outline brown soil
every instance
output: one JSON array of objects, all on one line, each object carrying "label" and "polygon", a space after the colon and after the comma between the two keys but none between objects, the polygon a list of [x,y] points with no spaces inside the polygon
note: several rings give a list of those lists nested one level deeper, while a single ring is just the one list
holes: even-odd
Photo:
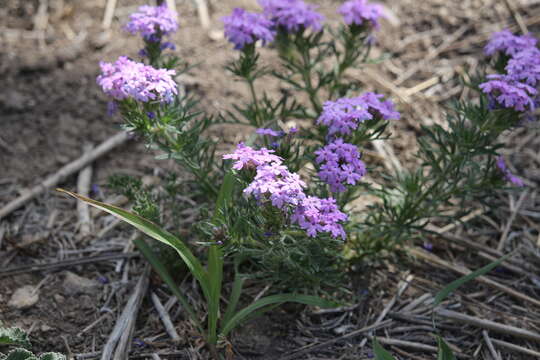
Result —
[{"label": "brown soil", "polygon": [[[133,0],[119,0],[111,30],[103,31],[101,25],[106,0],[49,0],[45,25],[39,7],[48,1],[29,0],[2,0],[0,15],[0,207],[81,154],[84,143],[98,144],[119,131],[120,120],[106,115],[106,99],[95,83],[99,60],[112,61],[122,54],[135,55],[142,43],[120,30],[127,17],[141,2]],[[389,54],[390,58],[363,71],[353,71],[348,75],[362,79],[366,86],[388,94],[399,102],[404,120],[394,124],[392,145],[398,159],[406,168],[415,162],[415,138],[422,124],[444,123],[443,104],[452,97],[467,98],[470,94],[458,86],[459,76],[477,69],[483,44],[491,32],[510,26],[517,32],[516,13],[533,32],[539,30],[540,10],[536,1],[518,0],[512,14],[503,3],[489,0],[438,1],[403,0],[399,2],[386,1],[389,18],[383,24],[373,56]],[[117,261],[107,261],[73,267],[0,277],[0,322],[30,331],[35,352],[54,351],[97,358],[145,264],[140,260],[130,260],[116,272]],[[277,310],[240,330],[231,339],[238,359],[278,359],[306,344],[334,339],[373,322],[396,292],[398,283],[411,273],[415,276],[393,309],[401,308],[426,292],[435,292],[457,276],[425,262],[404,260],[396,265],[387,264],[367,270],[372,274],[369,286],[352,289],[362,295],[355,309],[330,314]],[[0,222],[0,269],[86,257],[123,250],[133,233],[128,227],[117,226],[102,237],[77,238],[75,202],[53,192],[47,192]],[[187,89],[202,97],[202,108],[215,113],[248,96],[245,88],[222,69],[236,55],[222,36],[220,18],[237,5],[256,9],[255,0],[211,1],[211,30],[202,30],[193,2],[178,2],[182,28],[173,39],[182,58],[196,66],[184,79]],[[540,179],[539,140],[527,130],[521,129],[508,136],[515,171],[525,178],[530,192],[522,206],[524,211],[509,228],[507,251],[522,245],[529,249],[525,258],[530,277],[503,271],[493,276],[496,280],[538,300],[538,217],[540,206],[535,194]],[[162,357],[194,359],[205,358],[201,343],[175,304],[170,311],[182,341],[176,344],[168,338],[149,298],[145,300],[136,322],[132,354],[163,353]],[[470,285],[460,291],[457,302],[480,317],[540,332],[539,307],[495,291],[487,286]],[[156,175],[172,164],[154,159],[155,154],[134,140],[94,162],[93,182],[102,189],[92,196],[103,199],[111,193],[104,187],[110,174]],[[501,208],[475,218],[460,232],[489,247],[496,247],[520,193],[501,194]],[[360,346],[361,335],[297,356],[301,359],[356,359],[370,357],[370,345]],[[479,329],[448,323],[442,334],[471,357],[479,346],[487,354]],[[473,269],[487,261],[465,249],[433,238],[434,253],[454,263],[464,264]],[[39,286],[39,301],[27,309],[15,309],[7,304],[15,290],[25,285]],[[381,330],[375,334],[433,345],[434,341],[425,330],[412,329],[394,332]],[[397,345],[390,347],[403,359],[426,359],[435,355]],[[319,0],[320,8],[332,24],[340,21],[335,12],[338,1]],[[245,135],[236,128],[219,128],[213,134],[234,143]],[[68,270],[95,284],[88,287],[74,286],[66,281]],[[510,336],[489,334],[493,337],[539,351],[539,346]],[[170,296],[166,287],[152,276],[151,287],[165,303]],[[500,346],[503,359],[533,359]],[[104,215],[96,220],[96,228],[103,229],[114,220]],[[61,185],[69,189],[75,186],[76,176]],[[390,316],[396,323],[393,328],[411,325]],[[269,53],[263,50],[265,61],[273,61]]]}]

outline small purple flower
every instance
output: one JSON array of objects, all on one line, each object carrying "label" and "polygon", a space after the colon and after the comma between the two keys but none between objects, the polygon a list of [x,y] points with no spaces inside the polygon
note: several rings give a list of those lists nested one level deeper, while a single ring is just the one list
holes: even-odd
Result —
[{"label": "small purple flower", "polygon": [[316,151],[316,162],[321,165],[318,174],[319,178],[330,185],[331,192],[342,192],[346,190],[345,184],[350,185],[354,185],[366,174],[366,168],[364,163],[360,159],[360,155],[356,146],[346,143],[340,137],[333,142]]},{"label": "small purple flower", "polygon": [[276,137],[282,136],[282,132],[280,131],[276,131],[272,129],[268,128],[258,128],[256,131],[257,134],[265,136]]},{"label": "small purple flower", "polygon": [[323,105],[323,110],[317,121],[318,124],[322,124],[329,127],[329,135],[340,134],[347,135],[357,128],[359,124],[367,120],[374,119],[381,119],[388,120],[401,118],[399,112],[395,111],[393,103],[389,100],[381,101],[382,95],[370,92],[366,92],[360,96],[352,98],[341,98],[335,101],[326,101]]},{"label": "small purple flower", "polygon": [[433,249],[433,244],[429,242],[425,241],[423,243],[423,248],[428,251],[431,252]]},{"label": "small purple flower", "polygon": [[99,275],[98,280],[101,284],[105,284],[104,285],[109,283],[110,282],[108,278],[105,276],[100,276]]},{"label": "small purple flower", "polygon": [[338,209],[335,199],[331,198],[323,199],[313,196],[309,196],[304,198],[296,209],[291,217],[291,222],[299,225],[311,237],[316,237],[320,233],[328,233],[335,238],[340,237],[345,240],[346,234],[340,222],[347,221],[349,217]]},{"label": "small purple flower", "polygon": [[496,162],[496,164],[499,169],[502,173],[505,179],[516,186],[521,187],[525,186],[524,185],[523,180],[511,173],[507,166],[503,156],[498,156]]},{"label": "small purple flower", "polygon": [[512,56],[519,52],[528,48],[535,47],[537,42],[537,39],[530,35],[517,36],[512,34],[509,30],[504,30],[492,34],[491,38],[487,44],[484,49],[485,54],[489,56],[493,55],[497,52],[502,52],[509,56]]},{"label": "small purple flower", "polygon": [[227,154],[222,157],[225,159],[230,159],[235,160],[233,165],[233,169],[237,170],[241,170],[245,167],[249,168],[253,168],[257,167],[261,165],[272,163],[272,162],[281,163],[281,158],[278,156],[273,154],[274,151],[263,148],[256,150],[250,147],[243,144],[244,143],[239,143],[236,150],[231,154]]},{"label": "small purple flower", "polygon": [[537,94],[537,90],[531,86],[519,82],[506,75],[493,74],[486,77],[490,80],[479,85],[479,87],[483,92],[496,100],[499,105],[505,108],[511,108],[522,112],[534,109],[535,106],[532,97]]},{"label": "small purple flower", "polygon": [[156,116],[155,112],[149,111],[147,113],[147,117],[150,119],[154,119]]},{"label": "small purple flower", "polygon": [[114,63],[100,62],[101,73],[97,78],[97,82],[102,88],[105,93],[116,100],[123,100],[129,98],[143,102],[155,101],[164,102],[171,102],[173,98],[178,92],[177,85],[173,79],[175,72],[174,70],[160,69],[156,69],[150,66],[130,60],[126,56],[122,56]]},{"label": "small purple flower", "polygon": [[116,101],[109,101],[107,104],[107,115],[109,116],[113,116],[116,112],[118,109],[118,103],[117,105]]},{"label": "small purple flower", "polygon": [[94,183],[93,185],[92,183],[91,190],[91,194],[95,196],[99,194],[100,193],[100,189],[99,185]]},{"label": "small purple flower", "polygon": [[314,12],[315,6],[308,4],[301,0],[259,0],[259,4],[263,7],[263,11],[266,17],[272,20],[276,26],[284,28],[287,32],[294,33],[298,32],[303,29],[311,28],[314,32],[318,32],[322,30],[322,22],[324,21],[324,17],[315,11]]},{"label": "small purple flower", "polygon": [[160,46],[160,50],[163,51],[167,49],[169,49],[173,51],[176,50],[176,45],[171,42],[170,42],[166,41],[168,42],[163,42]]},{"label": "small purple flower", "polygon": [[400,113],[395,110],[393,102],[389,100],[381,101],[383,95],[370,92],[366,92],[359,97],[361,101],[363,101],[365,107],[367,107],[368,112],[374,117],[372,118],[387,120],[396,120],[400,119]]},{"label": "small purple flower", "polygon": [[273,25],[272,21],[268,20],[263,14],[248,12],[240,8],[235,8],[230,16],[223,17],[222,20],[224,24],[225,34],[229,41],[235,45],[235,49],[242,49],[246,44],[250,44],[260,40],[265,44],[274,41],[275,31],[272,29]]},{"label": "small purple flower", "polygon": [[177,14],[168,8],[164,2],[161,6],[149,6],[147,5],[139,7],[138,12],[131,14],[129,22],[126,24],[125,29],[132,34],[136,34],[139,33],[145,40],[153,42],[159,41],[162,35],[168,35],[177,31],[178,25],[176,18]]},{"label": "small purple flower", "polygon": [[365,0],[350,0],[341,5],[338,11],[343,17],[346,24],[351,25],[356,25],[360,26],[366,24],[375,29],[379,29],[380,25],[378,20],[383,14],[383,9],[381,5],[377,4],[370,4]]},{"label": "small purple flower", "polygon": [[291,127],[289,130],[289,134],[293,135],[298,133],[299,129],[298,131],[298,128],[294,127]]},{"label": "small purple flower", "polygon": [[540,80],[540,50],[535,47],[531,47],[515,54],[509,61],[505,69],[510,77],[515,80],[524,82],[529,85],[534,87]]},{"label": "small purple flower", "polygon": [[138,53],[139,56],[142,57],[148,57],[148,53],[146,49],[142,48],[144,49],[140,49]]}]

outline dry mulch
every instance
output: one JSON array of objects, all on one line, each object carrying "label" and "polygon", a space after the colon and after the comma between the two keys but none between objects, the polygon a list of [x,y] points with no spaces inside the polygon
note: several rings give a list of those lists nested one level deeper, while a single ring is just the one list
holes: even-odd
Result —
[{"label": "dry mulch", "polygon": [[[430,303],[437,291],[469,269],[474,270],[505,253],[516,250],[511,259],[483,279],[460,288],[443,306],[448,312],[439,315],[437,328],[462,359],[539,359],[540,345],[533,335],[540,333],[539,299],[540,281],[540,200],[536,197],[540,174],[538,129],[520,128],[506,136],[509,157],[516,173],[526,180],[527,189],[495,194],[500,206],[478,210],[459,224],[435,224],[433,230],[440,233],[410,247],[408,256],[360,270],[352,289],[358,300],[351,306],[328,312],[283,307],[238,330],[229,341],[238,359],[355,359],[372,357],[371,344],[365,336],[377,335],[383,345],[401,359],[433,359],[435,342]],[[62,0],[37,1],[7,0],[0,13],[0,75],[3,85],[0,89],[0,204],[5,204],[82,153],[84,143],[100,143],[118,131],[119,120],[105,117],[106,101],[95,84],[99,60],[110,61],[122,54],[135,54],[141,43],[121,31],[121,25],[140,2],[120,0],[110,30],[100,28],[107,0],[86,1]],[[74,202],[53,192],[46,192],[0,221],[0,321],[29,330],[36,351],[60,351],[81,359],[98,358],[146,266],[129,245],[134,233],[108,216],[94,214],[92,236],[80,236]],[[367,87],[390,94],[400,105],[404,119],[393,125],[391,146],[374,150],[394,159],[386,165],[408,168],[416,165],[414,136],[421,134],[420,125],[444,124],[444,107],[451,98],[467,99],[473,94],[459,85],[459,77],[474,72],[481,66],[483,45],[491,33],[504,28],[539,33],[540,1],[444,0],[386,2],[389,17],[377,35],[378,43],[373,56],[391,54],[382,63],[348,74],[363,80]],[[221,68],[235,55],[221,35],[219,18],[236,6],[255,7],[253,0],[236,0],[225,3],[210,0],[210,29],[203,30],[192,2],[178,2],[183,27],[173,40],[186,61],[201,64],[184,79],[188,90],[202,96],[202,106],[218,112],[247,95]],[[136,320],[129,358],[150,358],[153,352],[164,358],[196,359],[205,357],[202,345],[168,290],[153,274],[149,276],[149,286],[168,311],[181,340],[174,342],[165,331],[149,295],[145,297]],[[173,166],[154,159],[154,154],[133,140],[94,162],[92,183],[101,187],[91,195],[101,200],[113,195],[104,185],[109,175],[119,172],[143,176],[152,182]],[[34,287],[26,309],[17,309],[7,304],[16,290],[28,285]],[[334,10],[340,2],[320,0],[319,4],[331,23],[340,21]],[[241,138],[236,129],[217,129],[214,135],[233,143]],[[67,188],[75,188],[76,175],[61,184]],[[181,285],[196,298],[189,280]],[[255,285],[249,292],[255,295],[263,289]],[[516,333],[512,326],[535,334]],[[18,274],[5,272],[17,268],[22,269]],[[473,318],[459,318],[461,313]]]}]

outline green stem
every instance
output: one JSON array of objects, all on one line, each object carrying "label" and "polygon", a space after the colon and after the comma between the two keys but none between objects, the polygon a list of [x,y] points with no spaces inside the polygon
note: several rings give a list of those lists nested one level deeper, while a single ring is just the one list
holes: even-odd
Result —
[{"label": "green stem", "polygon": [[254,78],[250,77],[249,76],[246,80],[248,84],[252,99],[253,105],[254,103],[256,113],[254,121],[255,121],[256,126],[261,126],[261,124],[259,124],[260,112],[257,95],[256,94],[254,84]]}]

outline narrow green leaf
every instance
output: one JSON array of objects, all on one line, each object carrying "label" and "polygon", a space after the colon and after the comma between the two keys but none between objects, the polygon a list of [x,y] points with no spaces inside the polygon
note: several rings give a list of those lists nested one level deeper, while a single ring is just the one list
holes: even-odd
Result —
[{"label": "narrow green leaf", "polygon": [[453,292],[462,285],[474,279],[487,273],[507,259],[512,255],[512,252],[491,263],[475,271],[452,282],[440,291],[436,296],[434,300],[433,306],[436,307],[437,306]]},{"label": "narrow green leaf", "polygon": [[437,360],[456,360],[456,358],[450,348],[440,336],[437,336],[438,348],[438,353]]},{"label": "narrow green leaf", "polygon": [[244,277],[237,271],[235,275],[235,279],[234,280],[230,298],[222,321],[224,327],[228,322],[234,313],[237,307],[240,297],[244,281],[245,281]]},{"label": "narrow green leaf", "polygon": [[182,293],[180,289],[168,271],[165,266],[154,252],[142,238],[137,238],[133,241],[136,246],[160,277],[168,286],[172,292],[176,297],[192,321],[197,327],[201,334],[204,332],[203,328],[196,314],[186,298]]},{"label": "narrow green leaf", "polygon": [[373,339],[373,350],[375,358],[375,360],[395,360],[395,358],[386,350],[382,347],[375,337]]},{"label": "narrow green leaf", "polygon": [[[217,344],[217,335],[218,323],[220,312],[220,301],[222,288],[223,272],[223,254],[220,245],[216,243],[210,245],[208,257],[209,296],[207,297],[208,309],[208,342],[211,344]],[[230,172],[226,174],[219,191],[213,218],[213,222],[217,227],[222,222],[226,207],[231,201],[235,183],[235,178],[234,173]],[[212,239],[214,242],[216,239]]]},{"label": "narrow green leaf", "polygon": [[322,307],[336,307],[335,303],[315,296],[291,294],[281,294],[277,295],[273,295],[262,298],[241,310],[232,317],[223,327],[220,335],[225,336],[233,329],[248,317],[253,312],[263,307],[274,304],[289,302],[293,302]]},{"label": "narrow green leaf", "polygon": [[0,345],[17,345],[25,347],[29,347],[31,346],[28,335],[21,329],[16,327],[6,328],[0,327]]},{"label": "narrow green leaf", "polygon": [[152,222],[138,215],[112,205],[96,201],[72,192],[62,189],[56,189],[59,191],[67,194],[117,217],[135,227],[147,235],[172,247],[177,251],[182,259],[186,264],[193,276],[198,280],[205,295],[209,297],[209,290],[208,275],[206,271],[198,260],[183,242],[168,232]]}]

